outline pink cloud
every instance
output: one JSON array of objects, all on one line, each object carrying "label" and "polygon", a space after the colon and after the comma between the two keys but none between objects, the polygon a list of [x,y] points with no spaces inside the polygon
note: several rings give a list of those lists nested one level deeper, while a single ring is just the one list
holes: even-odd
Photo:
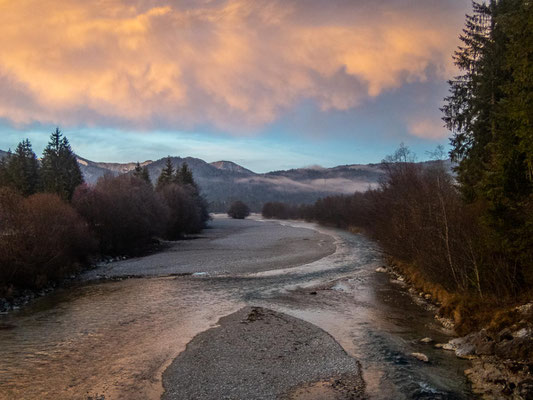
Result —
[{"label": "pink cloud", "polygon": [[[459,1],[444,2],[372,1],[236,0],[199,2],[102,0],[98,1],[72,0],[21,0],[0,2],[0,116],[18,126],[34,122],[68,125],[108,125],[140,129],[161,126],[187,130],[199,125],[209,125],[221,130],[244,133],[260,129],[302,100],[311,98],[323,110],[347,110],[407,83],[426,80],[428,67],[432,67],[443,80],[453,72],[450,58],[463,17],[464,3]],[[411,128],[414,135],[424,136],[426,128],[418,122]]]}]

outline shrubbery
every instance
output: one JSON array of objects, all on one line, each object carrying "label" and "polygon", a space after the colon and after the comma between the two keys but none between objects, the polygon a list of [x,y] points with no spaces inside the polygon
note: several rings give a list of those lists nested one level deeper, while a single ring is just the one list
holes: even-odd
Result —
[{"label": "shrubbery", "polygon": [[185,163],[174,175],[174,169],[169,160],[155,191],[149,177],[148,170],[137,165],[133,173],[119,176],[104,176],[93,186],[84,185],[81,173],[67,139],[57,129],[52,135],[40,165],[28,140],[21,142],[14,153],[0,161],[0,277],[0,296],[5,295],[10,288],[40,288],[50,281],[59,279],[75,271],[86,262],[90,255],[137,255],[147,249],[157,238],[176,239],[186,234],[197,233],[204,228],[209,218],[206,202],[199,192],[191,172]]},{"label": "shrubbery", "polygon": [[154,236],[162,236],[169,213],[161,198],[146,181],[129,175],[122,175],[117,177],[105,176],[99,180],[94,187],[80,186],[75,192],[72,203],[75,208],[89,223],[99,242],[101,254],[109,255],[137,254],[141,252],[151,244]]},{"label": "shrubbery", "polygon": [[173,183],[160,188],[159,194],[168,210],[168,217],[166,222],[165,235],[166,239],[177,239],[186,234],[198,233],[204,228],[209,217],[206,205],[205,200],[199,196],[196,188],[189,185],[183,186]]},{"label": "shrubbery", "polygon": [[72,207],[63,201],[56,194],[35,194],[29,197],[25,198],[11,190],[6,188],[0,190],[0,218],[2,222],[0,230],[0,293],[2,287],[14,286],[36,288],[42,287],[52,280],[56,280],[77,270],[86,261],[88,256],[95,250],[95,242],[93,237],[90,233],[86,222],[74,211]]},{"label": "shrubbery", "polygon": [[244,203],[241,201],[237,201],[233,202],[229,209],[227,215],[234,219],[244,219],[250,215],[250,210],[248,206]]}]

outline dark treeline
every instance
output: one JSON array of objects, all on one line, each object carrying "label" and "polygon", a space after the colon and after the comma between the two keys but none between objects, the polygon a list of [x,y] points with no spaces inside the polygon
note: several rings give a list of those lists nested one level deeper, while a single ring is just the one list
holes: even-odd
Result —
[{"label": "dark treeline", "polygon": [[40,161],[36,157],[28,140],[22,141],[15,150],[0,161],[0,296],[8,295],[18,288],[39,288],[51,282],[77,271],[94,256],[136,255],[150,248],[157,237],[172,240],[203,230],[209,218],[206,202],[199,192],[191,172],[185,163],[177,172],[169,161],[155,187],[150,180],[147,169],[138,165],[131,174],[116,176],[103,176],[93,187],[85,184],[74,153],[65,137],[58,129],[53,133]]},{"label": "dark treeline", "polygon": [[417,282],[443,303],[442,311],[455,317],[459,331],[466,331],[491,320],[494,308],[519,301],[531,300],[533,279],[533,118],[533,40],[533,3],[525,0],[501,0],[481,4],[473,2],[474,14],[467,17],[465,29],[460,37],[463,43],[453,57],[462,74],[450,81],[450,93],[442,110],[445,124],[452,132],[450,157],[457,165],[455,178],[447,173],[444,167],[434,164],[429,167],[414,163],[411,153],[404,145],[392,156],[385,160],[386,175],[379,188],[350,196],[327,197],[310,206],[292,207],[277,203],[266,203],[262,215],[272,218],[302,218],[343,228],[358,227],[380,242],[385,252],[401,262],[413,281]]}]

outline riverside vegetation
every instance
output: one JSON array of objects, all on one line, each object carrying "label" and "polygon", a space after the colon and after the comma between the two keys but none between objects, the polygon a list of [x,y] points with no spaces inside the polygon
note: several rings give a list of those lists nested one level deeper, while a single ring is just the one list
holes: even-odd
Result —
[{"label": "riverside vegetation", "polygon": [[190,171],[186,164],[176,171],[169,159],[154,189],[145,168],[138,165],[132,173],[115,177],[110,175],[102,177],[94,186],[85,185],[76,158],[65,136],[56,128],[39,162],[28,140],[22,141],[13,153],[9,153],[0,163],[0,218],[2,222],[0,229],[0,297],[13,297],[23,289],[40,289],[78,271],[96,257],[136,255],[150,248],[157,238],[175,240],[186,234],[196,233],[203,229],[209,217],[206,201],[202,197]]}]

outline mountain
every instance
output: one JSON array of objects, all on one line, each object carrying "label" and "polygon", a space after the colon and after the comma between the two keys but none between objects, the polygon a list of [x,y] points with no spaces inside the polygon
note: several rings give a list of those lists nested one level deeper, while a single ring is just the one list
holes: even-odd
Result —
[{"label": "mountain", "polygon": [[[115,163],[95,162],[85,159],[81,157],[77,156],[78,163],[83,174],[86,182],[91,184],[95,183],[98,179],[106,174],[117,175],[127,173],[131,171],[136,167],[136,163]],[[152,161],[146,161],[140,164],[144,166],[152,163]]]},{"label": "mountain", "polygon": [[[233,201],[241,200],[248,204],[253,211],[259,211],[264,203],[270,201],[281,201],[294,204],[311,203],[322,197],[338,193],[348,194],[357,191],[363,191],[375,186],[383,172],[380,165],[350,165],[331,168],[323,168],[318,166],[259,174],[230,161],[220,161],[209,163],[197,158],[187,157],[171,157],[172,164],[178,169],[185,161],[192,171],[195,179],[204,195],[210,204],[211,212],[225,212]],[[86,181],[90,184],[95,183],[97,179],[105,174],[131,173],[136,163],[119,164],[115,163],[100,163],[77,157]],[[151,178],[154,183],[165,166],[166,158],[155,161],[147,161],[141,164],[147,166]]]},{"label": "mountain", "polygon": [[[171,160],[175,168],[179,168],[184,162],[188,164],[203,194],[208,201],[212,212],[225,212],[233,201],[242,200],[254,211],[260,211],[264,203],[270,201],[279,201],[295,204],[311,203],[322,197],[337,194],[348,194],[377,186],[384,173],[383,164],[356,164],[325,168],[317,166],[263,173],[256,173],[230,161],[220,161],[209,163],[197,158],[187,157],[172,157]],[[87,183],[94,184],[98,179],[106,174],[116,175],[130,173],[134,170],[136,163],[111,163],[95,162],[78,156],[78,163]],[[146,161],[140,164],[147,167],[151,178],[154,183],[165,166],[166,158],[155,161]],[[0,150],[0,159],[8,153]],[[451,164],[448,160],[447,168],[451,170]],[[422,164],[430,165],[431,161]]]},{"label": "mountain", "polygon": [[215,162],[209,163],[218,169],[232,172],[239,173],[245,175],[256,175],[255,173],[233,162],[229,161],[219,161]]}]

